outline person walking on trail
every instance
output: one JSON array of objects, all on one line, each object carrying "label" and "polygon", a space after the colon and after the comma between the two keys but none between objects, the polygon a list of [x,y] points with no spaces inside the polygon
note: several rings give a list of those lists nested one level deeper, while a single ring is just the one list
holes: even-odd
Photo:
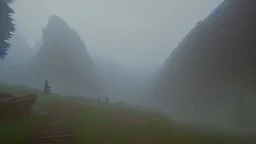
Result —
[{"label": "person walking on trail", "polygon": [[106,96],[106,103],[108,103],[108,96]]}]

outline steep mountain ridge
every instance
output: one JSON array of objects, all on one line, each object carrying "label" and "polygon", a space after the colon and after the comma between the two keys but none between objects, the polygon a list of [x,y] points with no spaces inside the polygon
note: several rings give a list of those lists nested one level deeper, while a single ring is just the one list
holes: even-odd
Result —
[{"label": "steep mountain ridge", "polygon": [[16,69],[20,72],[16,73],[13,69],[12,75],[13,83],[20,83],[42,89],[45,78],[47,78],[51,87],[53,92],[58,92],[67,95],[80,95],[87,96],[96,97],[103,94],[104,90],[104,81],[97,69],[94,62],[90,56],[88,52],[84,43],[76,32],[68,26],[68,25],[63,19],[56,15],[52,15],[49,19],[47,26],[42,30],[42,39],[39,45],[41,45],[36,55],[33,60],[23,65]]},{"label": "steep mountain ridge", "polygon": [[254,56],[256,51],[252,48],[255,43],[255,24],[256,20],[254,15],[255,13],[256,1],[250,0],[224,0],[208,17],[196,24],[195,28],[191,30],[181,42],[178,47],[174,49],[170,56],[166,60],[162,67],[161,73],[159,77],[157,90],[156,94],[158,95],[155,99],[159,102],[159,106],[166,110],[175,118],[187,121],[191,121],[222,126],[244,126],[248,128],[254,124],[256,117],[252,112],[256,109],[255,105],[256,101],[255,92],[252,87],[256,84],[255,74],[256,70],[253,66],[256,60]]}]

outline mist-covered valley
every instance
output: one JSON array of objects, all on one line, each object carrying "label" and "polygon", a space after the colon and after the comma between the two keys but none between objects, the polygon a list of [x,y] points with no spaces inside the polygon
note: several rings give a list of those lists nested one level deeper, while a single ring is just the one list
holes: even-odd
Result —
[{"label": "mist-covered valley", "polygon": [[42,35],[40,39],[33,48],[30,47],[26,39],[19,31],[15,32],[13,37],[10,41],[12,46],[7,57],[0,62],[7,68],[1,70],[1,80],[10,84],[22,84],[39,89],[43,89],[44,80],[47,78],[52,88],[53,92],[65,95],[78,95],[91,97],[95,98],[99,96],[103,97],[107,96],[111,97],[111,101],[127,101],[135,103],[144,103],[147,98],[148,91],[153,85],[153,80],[157,73],[158,67],[147,67],[125,66],[109,58],[105,58],[97,55],[98,54],[89,54],[86,48],[86,44],[80,37],[74,29],[70,28],[66,22],[63,19],[56,15],[52,15],[46,27],[42,29]]},{"label": "mist-covered valley", "polygon": [[172,30],[137,30],[121,29],[117,27],[106,29],[101,27],[103,31],[114,31],[117,37],[105,35],[97,31],[93,31],[97,26],[87,30],[91,35],[85,34],[85,30],[79,31],[83,24],[78,24],[73,28],[75,22],[53,13],[44,21],[45,25],[40,30],[40,37],[31,45],[25,35],[30,36],[30,42],[32,33],[22,31],[17,29],[10,41],[11,46],[6,57],[0,61],[1,66],[0,73],[0,80],[9,84],[20,84],[39,89],[43,89],[45,79],[47,79],[54,93],[59,93],[65,96],[79,96],[90,97],[94,99],[108,97],[110,102],[123,101],[156,109],[167,113],[172,121],[200,126],[207,126],[231,132],[245,132],[256,131],[255,119],[256,101],[254,86],[254,52],[253,47],[255,39],[251,31],[255,31],[252,20],[255,20],[253,14],[256,3],[251,0],[240,1],[236,0],[225,0],[221,3],[215,3],[214,8],[205,18],[195,21],[191,27],[186,27],[188,31],[177,36],[178,31]]}]

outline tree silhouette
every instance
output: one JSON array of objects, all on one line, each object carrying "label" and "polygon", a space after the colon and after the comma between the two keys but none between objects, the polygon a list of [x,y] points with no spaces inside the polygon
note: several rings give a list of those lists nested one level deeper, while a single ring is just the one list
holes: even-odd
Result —
[{"label": "tree silhouette", "polygon": [[100,97],[98,95],[98,101],[100,101]]},{"label": "tree silhouette", "polygon": [[12,8],[10,8],[9,4],[13,1],[11,0],[0,0],[0,58],[4,58],[5,55],[7,55],[7,51],[10,46],[11,45],[7,42],[11,37],[13,34],[11,33],[15,31],[15,30],[13,22],[12,23],[13,19],[12,20],[11,16],[14,12]]},{"label": "tree silhouette", "polygon": [[47,79],[46,77],[44,84],[44,92],[49,94],[50,92],[51,94],[51,87],[50,87]]}]

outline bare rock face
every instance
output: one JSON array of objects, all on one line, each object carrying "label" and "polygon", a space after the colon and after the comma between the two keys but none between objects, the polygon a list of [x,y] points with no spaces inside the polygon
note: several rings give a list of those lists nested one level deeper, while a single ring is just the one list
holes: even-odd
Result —
[{"label": "bare rock face", "polygon": [[231,126],[256,127],[255,120],[256,122],[256,97],[255,93],[256,77],[256,48],[255,50],[256,42],[256,16],[256,1],[252,0],[224,0],[208,17],[196,24],[195,28],[191,30],[166,60],[162,67],[162,71],[160,75],[157,90],[157,98],[158,104],[175,118],[183,120],[223,126]]},{"label": "bare rock face", "polygon": [[0,92],[0,100],[3,101],[6,99],[14,98],[15,96],[14,95],[10,93]]},{"label": "bare rock face", "polygon": [[0,93],[0,121],[3,121],[16,119],[30,114],[31,108],[32,106],[35,102],[37,98],[37,94],[30,94],[26,96],[18,97],[16,97],[10,93]]}]

